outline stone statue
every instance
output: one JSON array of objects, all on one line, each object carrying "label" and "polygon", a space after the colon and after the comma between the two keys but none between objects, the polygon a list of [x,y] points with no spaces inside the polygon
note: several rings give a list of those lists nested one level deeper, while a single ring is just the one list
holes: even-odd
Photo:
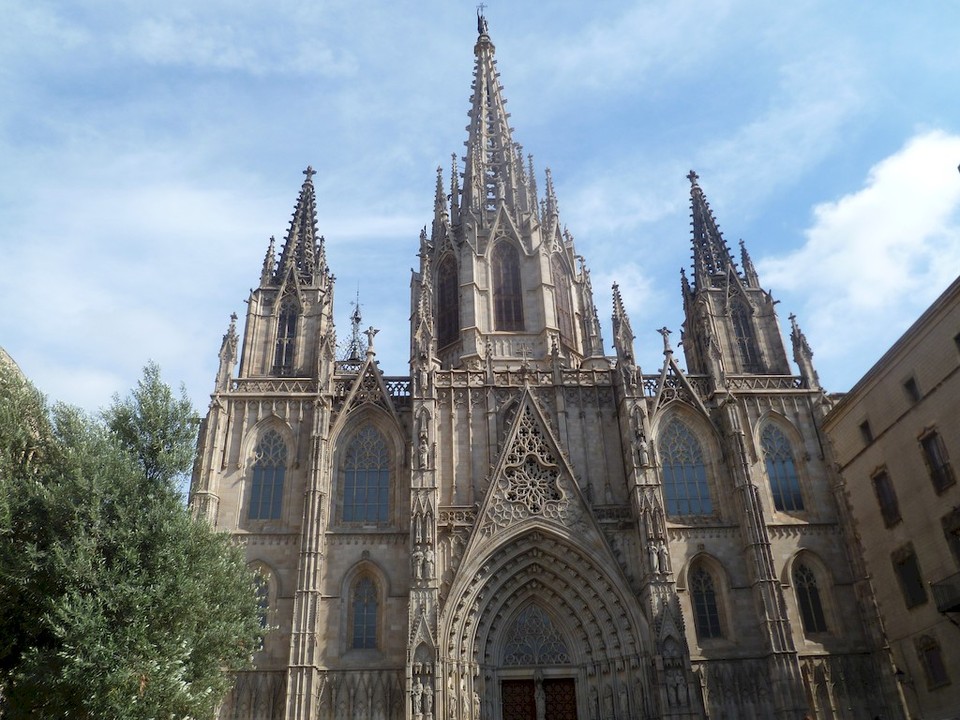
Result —
[{"label": "stone statue", "polygon": [[422,469],[426,469],[429,464],[429,441],[428,434],[422,429],[419,435],[418,448],[419,467]]},{"label": "stone statue", "polygon": [[413,711],[416,716],[420,716],[422,713],[422,697],[424,689],[419,677],[418,676],[412,690],[412,697]]},{"label": "stone statue", "polygon": [[435,551],[431,548],[428,547],[424,555],[424,577],[427,579],[433,579],[435,575]]},{"label": "stone statue", "polygon": [[419,580],[423,578],[423,552],[418,549],[412,554],[413,566],[413,571],[414,579]]}]

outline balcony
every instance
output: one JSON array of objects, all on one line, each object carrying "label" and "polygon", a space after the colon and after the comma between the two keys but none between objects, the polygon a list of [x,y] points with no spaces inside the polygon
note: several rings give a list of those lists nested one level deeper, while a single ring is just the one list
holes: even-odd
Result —
[{"label": "balcony", "polygon": [[960,612],[960,571],[940,581],[931,584],[938,611],[942,613],[953,612]]}]

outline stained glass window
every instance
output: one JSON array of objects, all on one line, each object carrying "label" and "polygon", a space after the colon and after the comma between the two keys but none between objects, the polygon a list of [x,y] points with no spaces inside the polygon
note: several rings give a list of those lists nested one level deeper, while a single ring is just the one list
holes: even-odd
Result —
[{"label": "stained glass window", "polygon": [[376,585],[370,577],[363,576],[354,584],[352,596],[352,649],[375,649],[377,645],[377,626],[378,602]]},{"label": "stained glass window", "polygon": [[504,241],[498,243],[493,252],[492,263],[495,330],[523,330],[523,310],[519,252],[513,244]]},{"label": "stained glass window", "polygon": [[783,431],[774,424],[767,424],[761,435],[761,446],[764,454],[767,473],[771,487],[775,508],[779,511],[789,512],[802,511],[804,507],[799,480],[791,447]]},{"label": "stained glass window", "polygon": [[707,570],[701,566],[697,566],[690,574],[689,585],[694,611],[694,617],[697,636],[701,639],[719,638],[723,636],[720,620],[717,595],[713,578]]},{"label": "stained glass window", "polygon": [[794,565],[793,578],[804,631],[809,634],[826,632],[828,628],[823,610],[820,593],[816,577],[812,570],[801,562]]},{"label": "stained glass window", "polygon": [[280,519],[285,470],[287,463],[287,448],[278,431],[271,429],[263,434],[254,451],[253,473],[249,509],[249,519]]},{"label": "stained glass window", "polygon": [[659,452],[662,460],[663,486],[668,514],[674,516],[710,515],[713,511],[702,448],[698,440],[686,425],[674,418],[667,425],[661,434],[659,441]]},{"label": "stained glass window", "polygon": [[342,521],[347,522],[382,523],[388,521],[389,495],[390,484],[388,447],[383,435],[371,425],[366,425],[357,432],[350,441],[345,454],[342,512]]}]

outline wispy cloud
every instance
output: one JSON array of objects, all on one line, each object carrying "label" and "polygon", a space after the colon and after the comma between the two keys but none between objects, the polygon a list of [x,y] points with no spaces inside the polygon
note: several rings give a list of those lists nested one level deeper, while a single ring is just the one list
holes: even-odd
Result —
[{"label": "wispy cloud", "polygon": [[[956,275],[960,264],[960,182],[955,165],[960,158],[960,136],[931,130],[914,136],[899,150],[872,167],[861,189],[813,208],[813,225],[805,231],[806,242],[800,249],[781,256],[768,256],[759,263],[764,280],[775,288],[803,294],[802,320],[815,348],[824,357],[857,356],[856,347],[886,345],[893,341]],[[862,372],[880,355],[875,353],[860,360]]]}]

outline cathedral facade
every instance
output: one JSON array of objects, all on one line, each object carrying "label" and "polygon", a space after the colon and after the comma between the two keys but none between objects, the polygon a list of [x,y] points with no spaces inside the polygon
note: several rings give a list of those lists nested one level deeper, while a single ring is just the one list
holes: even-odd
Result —
[{"label": "cathedral facade", "polygon": [[204,424],[190,498],[194,512],[235,537],[263,578],[260,589],[268,633],[251,671],[241,673],[219,713],[222,719],[593,720],[656,718],[902,718],[872,594],[820,426],[827,403],[801,330],[792,322],[793,374],[771,295],[764,289],[744,247],[737,262],[720,233],[696,174],[690,172],[694,267],[681,279],[685,321],[679,344],[687,364],[682,370],[666,327],[660,372],[644,375],[635,364],[630,322],[616,287],[613,306],[613,356],[605,354],[588,268],[561,224],[549,171],[542,192],[513,139],[486,22],[480,18],[466,153],[446,181],[438,170],[433,223],[422,233],[411,288],[410,372],[402,377],[384,376],[376,360],[374,328],[361,343],[356,321],[349,358],[338,357],[333,319],[334,282],[317,226],[312,171],[309,167],[279,256],[271,239],[257,288],[250,293],[242,341],[233,322],[223,340],[216,386]]}]

